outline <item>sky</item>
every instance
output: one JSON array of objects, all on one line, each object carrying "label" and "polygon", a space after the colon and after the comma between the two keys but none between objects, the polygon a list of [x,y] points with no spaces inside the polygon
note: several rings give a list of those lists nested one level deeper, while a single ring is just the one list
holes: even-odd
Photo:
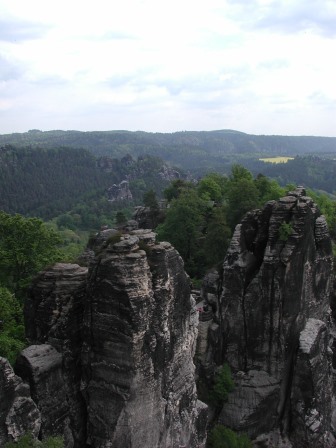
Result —
[{"label": "sky", "polygon": [[48,130],[56,129],[89,131],[98,130],[139,130],[151,132],[169,132],[196,130],[232,129],[253,134],[308,135],[336,136],[336,2],[332,0],[146,0],[56,0],[0,0],[0,134],[27,131],[31,129]]}]

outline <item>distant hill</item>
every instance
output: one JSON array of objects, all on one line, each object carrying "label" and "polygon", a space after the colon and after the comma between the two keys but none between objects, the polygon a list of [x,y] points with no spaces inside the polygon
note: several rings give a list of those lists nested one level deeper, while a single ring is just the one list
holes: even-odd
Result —
[{"label": "distant hill", "polygon": [[[133,158],[129,155],[119,159],[107,157],[96,158],[92,153],[85,149],[73,148],[63,148],[17,147],[10,145],[5,145],[0,148],[0,209],[10,213],[18,213],[28,216],[38,216],[45,219],[49,219],[72,209],[80,203],[86,203],[99,200],[98,208],[106,207],[110,210],[111,206],[107,201],[107,189],[113,185],[127,179],[135,202],[141,202],[143,194],[151,188],[159,193],[170,183],[170,179],[181,174],[167,167],[162,159],[149,156],[142,156],[137,159]],[[105,203],[100,200],[105,197]]]},{"label": "distant hill", "polygon": [[336,138],[332,137],[257,135],[248,134],[232,130],[200,131],[188,131],[172,133],[157,133],[121,131],[101,131],[89,132],[56,130],[43,132],[38,130],[32,130],[26,133],[20,133],[0,135],[0,145],[9,144],[20,146],[28,146],[46,148],[53,148],[62,146],[87,149],[96,156],[107,156],[115,158],[120,158],[128,154],[136,156],[147,154],[160,157],[174,165],[201,174],[207,170],[216,169],[220,171],[227,171],[232,164],[257,156],[287,155],[292,156],[308,154],[322,155],[336,153]]}]

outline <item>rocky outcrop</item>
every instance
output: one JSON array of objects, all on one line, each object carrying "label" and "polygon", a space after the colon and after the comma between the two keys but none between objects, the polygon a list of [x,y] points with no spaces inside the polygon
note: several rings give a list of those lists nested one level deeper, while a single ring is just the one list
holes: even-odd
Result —
[{"label": "rocky outcrop", "polygon": [[198,316],[190,289],[190,281],[184,271],[181,257],[169,243],[155,243],[155,234],[148,230],[135,230],[126,235],[104,230],[90,246],[96,255],[88,270],[77,265],[59,263],[41,273],[34,281],[25,308],[27,334],[33,344],[21,353],[16,366],[17,373],[30,385],[31,396],[41,412],[41,436],[63,435],[67,448],[89,446],[93,448],[163,448],[185,446],[189,448],[205,447],[207,415],[207,407],[197,399],[193,359],[196,343]]},{"label": "rocky outcrop", "polygon": [[192,357],[194,352],[197,332],[197,315],[191,300],[189,280],[184,272],[181,258],[169,243],[156,244],[154,234],[149,231],[134,231],[131,235],[123,237],[121,241],[107,247],[90,273],[88,298],[85,313],[85,326],[83,355],[84,367],[83,388],[88,410],[88,440],[92,446],[121,448],[134,447],[153,447],[162,448],[176,446],[201,447],[205,442],[206,407],[197,400]]},{"label": "rocky outcrop", "polygon": [[16,372],[29,383],[32,398],[38,407],[41,414],[41,435],[43,438],[51,435],[61,435],[66,437],[69,432],[69,410],[65,385],[63,380],[62,365],[62,355],[50,345],[44,344],[40,345],[32,345],[22,351],[17,360],[16,365]]},{"label": "rocky outcrop", "polygon": [[[50,435],[62,433],[68,442],[68,446],[72,446],[71,439],[77,448],[83,447],[86,436],[86,407],[80,390],[81,376],[81,358],[83,317],[86,292],[88,269],[75,264],[56,263],[53,267],[40,273],[33,283],[26,301],[25,308],[26,333],[32,344],[48,344],[50,345],[33,346],[23,351],[17,363],[17,369],[21,376],[31,384],[33,396],[42,412],[42,433]],[[58,405],[62,410],[56,419],[50,418],[48,407],[44,407],[43,403],[54,402],[54,393],[58,390],[67,406]],[[35,373],[41,370],[39,362],[43,362],[43,374]],[[104,243],[99,240],[97,247]],[[71,427],[71,438],[69,435]]]},{"label": "rocky outcrop", "polygon": [[17,441],[19,437],[27,433],[32,433],[36,438],[39,433],[41,424],[41,418],[40,413],[36,405],[30,396],[30,390],[28,384],[24,383],[21,378],[14,374],[14,372],[8,361],[4,358],[0,358],[0,446],[3,447],[7,441]]},{"label": "rocky outcrop", "polygon": [[129,201],[133,199],[133,196],[131,191],[129,188],[129,182],[126,180],[124,180],[118,184],[113,184],[112,186],[107,189],[107,193],[108,199],[110,202],[123,201]]},{"label": "rocky outcrop", "polygon": [[138,228],[143,229],[153,229],[153,221],[151,211],[149,207],[140,206],[136,206],[134,209],[134,214],[133,212],[132,220],[136,221],[138,225]]},{"label": "rocky outcrop", "polygon": [[161,168],[158,174],[161,178],[163,180],[171,182],[171,181],[182,178],[181,177],[181,174],[176,170],[169,166],[164,164]]},{"label": "rocky outcrop", "polygon": [[274,446],[265,441],[280,437],[284,446],[307,447],[328,447],[335,443],[330,432],[332,389],[332,370],[329,344],[330,340],[331,318],[329,302],[332,282],[332,257],[331,244],[325,220],[312,200],[306,196],[303,188],[299,188],[277,201],[270,201],[263,209],[250,212],[236,228],[223,267],[222,286],[217,298],[217,309],[214,318],[219,330],[219,338],[215,347],[209,338],[208,350],[212,352],[218,364],[228,362],[236,374],[237,387],[232,396],[233,403],[223,410],[220,420],[236,429],[247,432],[253,437],[261,437],[262,433],[273,433],[272,437],[264,436],[263,446]]}]

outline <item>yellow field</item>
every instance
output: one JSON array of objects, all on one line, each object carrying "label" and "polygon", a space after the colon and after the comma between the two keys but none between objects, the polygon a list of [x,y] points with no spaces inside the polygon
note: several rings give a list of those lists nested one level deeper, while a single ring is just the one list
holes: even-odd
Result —
[{"label": "yellow field", "polygon": [[275,164],[282,163],[287,163],[288,160],[292,160],[295,158],[293,157],[283,157],[279,156],[277,157],[261,158],[258,160],[268,163],[277,163]]}]

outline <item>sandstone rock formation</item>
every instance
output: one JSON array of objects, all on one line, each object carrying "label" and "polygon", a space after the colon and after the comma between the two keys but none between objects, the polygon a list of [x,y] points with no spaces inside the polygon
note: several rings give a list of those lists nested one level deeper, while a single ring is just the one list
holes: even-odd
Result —
[{"label": "sandstone rock formation", "polygon": [[131,191],[129,187],[129,182],[126,180],[124,180],[118,184],[119,185],[115,184],[108,188],[107,193],[108,199],[110,202],[121,201],[129,201],[133,199],[133,196]]},{"label": "sandstone rock formation", "polygon": [[[250,212],[236,228],[223,266],[222,283],[217,300],[214,322],[218,327],[219,336],[215,347],[212,343],[214,338],[208,337],[208,352],[212,354],[212,362],[222,363],[227,362],[236,374],[237,387],[230,397],[220,416],[220,421],[239,431],[245,431],[253,438],[259,437],[260,446],[273,446],[271,440],[277,439],[277,445],[313,448],[336,446],[331,431],[332,372],[330,343],[331,317],[329,301],[332,283],[332,257],[331,244],[325,219],[301,187],[277,201],[270,201],[263,209]],[[203,359],[207,360],[203,368],[208,368],[212,365],[205,353]],[[262,433],[274,434],[265,438],[260,439]],[[220,285],[216,279],[214,289]]]},{"label": "sandstone rock formation", "polygon": [[206,407],[197,400],[192,359],[197,331],[197,315],[191,301],[189,281],[184,272],[181,258],[169,243],[156,244],[154,234],[149,231],[134,231],[132,235],[126,236],[119,242],[107,247],[90,273],[88,296],[85,317],[83,356],[84,365],[83,388],[88,410],[88,440],[93,447],[154,447],[161,448],[177,446],[200,447],[204,445],[205,439]]},{"label": "sandstone rock formation", "polygon": [[205,447],[207,415],[207,407],[197,399],[193,359],[196,343],[198,316],[190,290],[190,281],[184,271],[181,257],[169,243],[155,243],[155,234],[148,230],[135,230],[126,236],[104,231],[91,246],[97,254],[89,269],[75,265],[59,263],[41,273],[34,281],[25,309],[27,334],[33,344],[21,353],[16,366],[17,372],[30,386],[32,398],[41,412],[41,435],[64,435],[66,447],[119,448],[166,448],[185,446],[189,448]]},{"label": "sandstone rock formation", "polygon": [[40,413],[36,405],[30,396],[30,392],[28,384],[24,383],[14,372],[8,361],[0,356],[0,446],[3,447],[7,441],[16,441],[20,437],[26,433],[32,433],[35,437],[39,434],[41,423],[41,418]]},{"label": "sandstone rock formation", "polygon": [[153,223],[151,215],[151,212],[149,207],[141,206],[136,206],[134,209],[134,214],[133,212],[132,220],[136,221],[138,225],[138,228],[143,229],[152,229],[153,227]]},{"label": "sandstone rock formation", "polygon": [[[80,391],[81,375],[81,359],[83,316],[86,291],[88,269],[74,264],[57,263],[53,267],[41,272],[32,285],[25,306],[26,335],[33,344],[51,344],[30,347],[23,351],[17,362],[17,370],[22,377],[31,384],[33,398],[38,403],[42,413],[42,433],[49,435],[63,434],[70,447],[72,437],[78,447],[83,446],[86,436],[86,429],[85,420],[86,410],[84,401]],[[49,418],[47,409],[43,412],[41,402],[54,401],[54,390],[59,390],[58,399],[66,397],[66,408],[60,403],[54,406],[64,409],[57,419],[57,424]],[[39,358],[43,363],[43,375],[35,371],[41,367],[34,365],[40,363]],[[50,346],[57,350],[59,357],[57,363],[53,358],[57,358]]]},{"label": "sandstone rock formation", "polygon": [[31,395],[41,414],[41,436],[46,437],[52,435],[60,434],[66,437],[69,424],[69,410],[65,385],[63,380],[62,369],[62,355],[56,349],[51,346],[46,344],[40,345],[32,345],[22,351],[16,363],[16,372],[29,383]]},{"label": "sandstone rock formation", "polygon": [[161,178],[163,180],[169,181],[170,182],[174,180],[179,179],[181,178],[181,174],[176,170],[169,166],[164,164],[161,168],[158,174]]}]

